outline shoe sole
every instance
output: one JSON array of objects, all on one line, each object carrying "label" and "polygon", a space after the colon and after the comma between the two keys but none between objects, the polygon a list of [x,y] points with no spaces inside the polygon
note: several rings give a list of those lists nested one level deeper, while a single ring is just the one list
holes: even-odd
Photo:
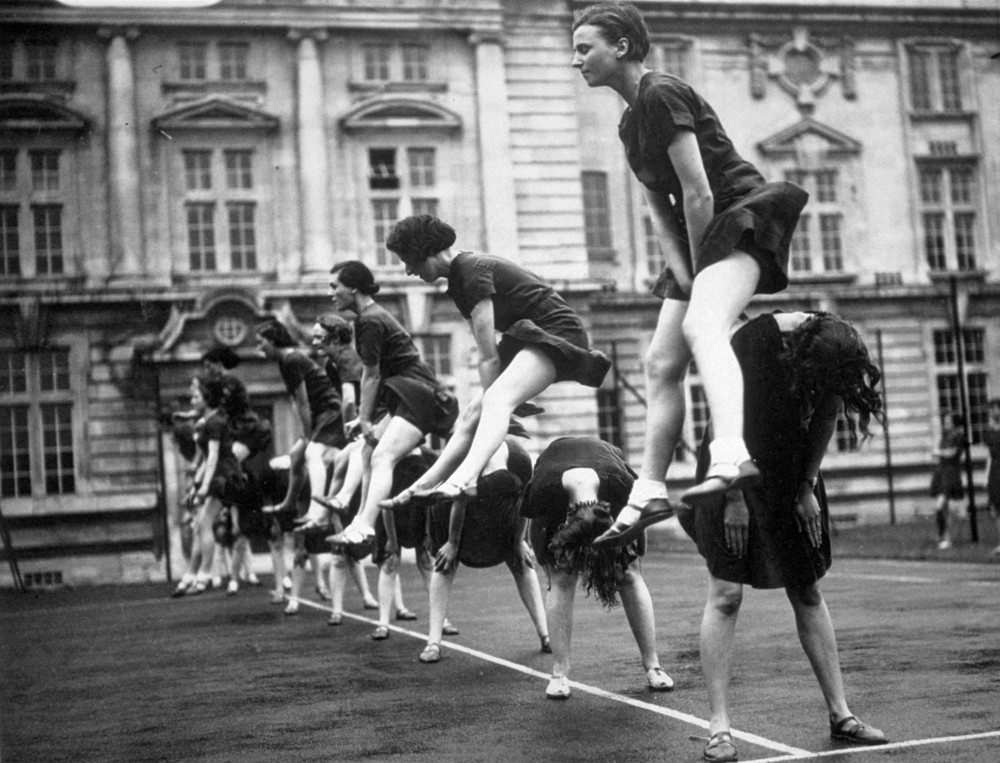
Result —
[{"label": "shoe sole", "polygon": [[646,528],[659,522],[667,520],[675,515],[676,510],[672,507],[669,509],[657,510],[639,518],[631,525],[619,533],[609,535],[607,532],[597,538],[592,542],[592,546],[596,548],[614,545],[624,545],[639,537]]}]

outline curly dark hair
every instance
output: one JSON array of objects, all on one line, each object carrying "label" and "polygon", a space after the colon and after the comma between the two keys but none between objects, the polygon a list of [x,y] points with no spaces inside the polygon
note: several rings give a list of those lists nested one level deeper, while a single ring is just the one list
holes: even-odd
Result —
[{"label": "curly dark hair", "polygon": [[391,251],[402,261],[407,264],[419,264],[434,255],[451,247],[456,239],[456,232],[451,226],[432,215],[425,214],[407,217],[401,220],[394,226],[385,243],[387,249]]},{"label": "curly dark hair", "polygon": [[626,38],[629,43],[628,52],[624,55],[625,60],[643,61],[649,53],[650,45],[648,30],[641,14],[635,6],[629,3],[615,2],[593,4],[584,8],[576,14],[572,27],[572,32],[581,26],[588,25],[596,27],[601,30],[601,36],[610,44],[614,45],[619,39]]},{"label": "curly dark hair", "polygon": [[326,332],[327,340],[341,345],[350,343],[352,339],[353,333],[350,322],[340,314],[333,312],[328,312],[317,317],[315,322]]},{"label": "curly dark hair", "polygon": [[548,544],[556,569],[568,573],[580,575],[584,589],[588,595],[592,592],[604,607],[610,608],[618,604],[618,590],[624,579],[627,568],[638,557],[634,543],[615,548],[595,548],[592,544],[593,540],[613,524],[613,516],[610,504],[605,501],[589,501],[571,505],[564,522],[557,528]]},{"label": "curly dark hair", "polygon": [[872,418],[883,422],[883,404],[878,388],[882,373],[871,361],[868,349],[856,330],[850,323],[831,313],[816,312],[786,337],[786,347],[780,359],[788,370],[793,395],[800,400],[804,408],[810,409],[828,393],[841,398],[851,429],[859,429],[865,438],[870,436],[869,424]]},{"label": "curly dark hair", "polygon": [[370,269],[364,263],[355,260],[336,263],[330,270],[331,275],[336,275],[341,283],[350,288],[356,289],[364,295],[372,296],[380,292],[380,285],[376,282]]}]

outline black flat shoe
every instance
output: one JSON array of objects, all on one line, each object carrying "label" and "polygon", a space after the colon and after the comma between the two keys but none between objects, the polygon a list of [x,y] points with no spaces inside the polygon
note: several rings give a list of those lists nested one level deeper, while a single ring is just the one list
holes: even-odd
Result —
[{"label": "black flat shoe", "polygon": [[854,716],[850,715],[835,723],[831,720],[831,739],[858,745],[880,745],[889,743],[883,731],[867,725]]},{"label": "black flat shoe", "polygon": [[597,548],[616,545],[623,545],[638,537],[648,526],[670,518],[676,513],[675,508],[667,498],[656,498],[650,500],[640,511],[640,516],[634,523],[629,524],[616,520],[609,529],[593,540],[592,545]]}]

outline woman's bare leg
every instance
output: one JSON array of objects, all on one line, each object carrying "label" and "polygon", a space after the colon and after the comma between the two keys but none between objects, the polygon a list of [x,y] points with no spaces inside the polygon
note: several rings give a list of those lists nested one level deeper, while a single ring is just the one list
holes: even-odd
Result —
[{"label": "woman's bare leg", "polygon": [[703,614],[700,635],[700,647],[702,667],[708,690],[710,711],[709,730],[710,735],[729,730],[731,726],[728,704],[728,696],[736,621],[742,600],[742,585],[710,576],[708,597]]}]

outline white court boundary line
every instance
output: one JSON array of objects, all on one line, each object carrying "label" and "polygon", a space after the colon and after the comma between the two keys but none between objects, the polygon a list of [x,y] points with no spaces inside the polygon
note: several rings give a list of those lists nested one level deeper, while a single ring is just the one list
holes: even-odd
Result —
[{"label": "white court boundary line", "polygon": [[776,763],[794,760],[821,758],[864,753],[890,752],[896,750],[918,747],[1000,737],[1000,730],[970,734],[910,740],[882,745],[872,746],[859,746],[819,752],[798,754],[792,757],[784,756],[749,759],[742,763]]},{"label": "white court boundary line", "polygon": [[[571,680],[569,683],[572,688],[591,695],[662,715],[706,730],[710,727],[708,721],[686,713],[619,694]],[[521,664],[452,642],[442,641],[440,646],[529,676],[549,680],[549,674]],[[786,755],[774,760],[790,760],[789,756],[807,757],[813,755],[809,751],[780,743],[748,732],[732,729],[731,733],[733,737],[764,748],[784,753]],[[427,634],[390,624],[388,628],[393,631],[422,640],[427,639]],[[378,626],[378,621],[368,617],[346,612],[342,615],[357,621]],[[296,599],[300,604],[326,612],[333,612],[330,608],[305,599]]]}]

